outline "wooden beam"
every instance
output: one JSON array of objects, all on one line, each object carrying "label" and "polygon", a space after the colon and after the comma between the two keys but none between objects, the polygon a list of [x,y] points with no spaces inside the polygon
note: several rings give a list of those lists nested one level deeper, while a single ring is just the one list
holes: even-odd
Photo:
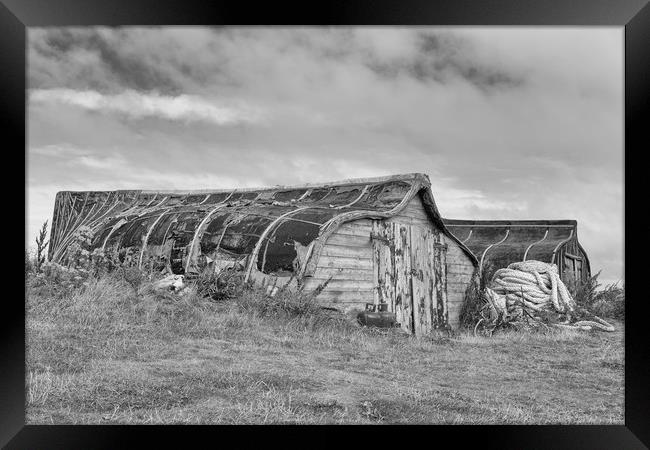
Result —
[{"label": "wooden beam", "polygon": [[543,237],[539,240],[533,243],[526,249],[523,257],[523,261],[526,261],[527,255],[530,249],[535,245],[544,241],[548,234],[549,230],[549,228],[547,228],[545,233]]}]

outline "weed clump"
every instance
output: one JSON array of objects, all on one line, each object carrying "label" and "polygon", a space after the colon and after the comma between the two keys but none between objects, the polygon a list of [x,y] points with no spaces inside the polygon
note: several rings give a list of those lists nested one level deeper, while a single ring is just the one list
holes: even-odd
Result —
[{"label": "weed clump", "polygon": [[495,270],[491,263],[487,262],[483,271],[472,279],[466,290],[464,299],[460,314],[460,323],[462,328],[473,328],[483,317],[482,313],[488,302],[486,295],[486,289],[490,283],[491,277]]},{"label": "weed clump", "polygon": [[612,283],[599,290],[602,285],[598,279],[602,271],[600,271],[585,281],[581,281],[570,278],[566,283],[568,288],[574,297],[578,306],[585,309],[588,316],[590,313],[598,316],[621,320],[625,320],[625,292],[624,285],[620,286],[616,283]]},{"label": "weed clump", "polygon": [[203,298],[208,298],[214,301],[221,301],[238,297],[242,292],[244,287],[243,276],[242,272],[230,267],[218,272],[210,268],[204,268],[192,281],[192,285],[195,290],[197,295]]},{"label": "weed clump", "polygon": [[607,286],[596,294],[591,306],[591,309],[593,313],[600,316],[609,317],[620,320],[625,320],[625,291],[624,286],[618,286],[618,283],[612,283]]},{"label": "weed clump", "polygon": [[241,312],[258,317],[284,322],[295,327],[306,329],[326,328],[343,329],[349,329],[356,328],[348,318],[338,311],[320,306],[315,298],[318,294],[327,284],[329,280],[313,291],[304,292],[300,289],[291,289],[285,288],[277,290],[273,289],[267,290],[260,286],[247,285],[234,300]]}]

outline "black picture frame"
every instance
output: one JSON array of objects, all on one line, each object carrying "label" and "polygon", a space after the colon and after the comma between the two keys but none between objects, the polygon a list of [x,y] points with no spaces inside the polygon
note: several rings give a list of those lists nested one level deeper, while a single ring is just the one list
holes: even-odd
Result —
[{"label": "black picture frame", "polygon": [[[455,446],[474,442],[482,448],[519,449],[547,448],[632,449],[650,446],[650,418],[648,328],[646,324],[648,297],[643,295],[644,265],[633,261],[643,246],[639,239],[647,229],[640,216],[645,203],[633,199],[646,193],[643,157],[649,146],[643,142],[650,97],[650,7],[647,0],[536,0],[355,1],[305,2],[298,4],[267,2],[254,6],[246,2],[143,0],[118,1],[62,0],[0,0],[0,114],[2,118],[4,155],[19,155],[23,150],[26,180],[26,27],[39,26],[130,25],[222,25],[226,24],[333,25],[471,25],[616,26],[625,28],[625,204],[625,277],[627,294],[625,344],[625,425],[617,426],[462,426],[410,427],[399,440],[428,441],[434,446],[446,441]],[[198,439],[213,445],[226,445],[233,437],[237,445],[270,442],[271,436],[293,443],[311,445],[317,435],[319,444],[340,444],[339,428],[324,432],[314,427],[110,426],[25,426],[25,331],[24,308],[14,296],[6,295],[2,308],[0,359],[0,444],[10,449],[81,448],[112,448],[133,446],[136,441],[153,446],[158,443],[184,445]],[[362,427],[349,427],[346,439],[357,437],[367,445],[374,440],[383,443],[396,433]],[[4,188],[14,196],[7,201],[20,201],[14,185]],[[14,164],[6,164],[6,173],[14,171]],[[314,432],[307,440],[301,438],[309,431]],[[11,260],[6,249],[5,261]],[[20,266],[13,264],[16,273]]]}]

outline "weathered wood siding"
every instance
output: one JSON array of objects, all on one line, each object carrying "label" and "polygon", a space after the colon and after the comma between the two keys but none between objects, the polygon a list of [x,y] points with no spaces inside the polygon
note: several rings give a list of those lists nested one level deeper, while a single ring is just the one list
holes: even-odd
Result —
[{"label": "weathered wood siding", "polygon": [[[332,277],[328,284],[318,297],[321,303],[346,311],[354,309],[364,309],[366,303],[374,303],[378,282],[373,260],[373,244],[370,236],[373,229],[373,220],[363,219],[344,224],[333,233],[324,246],[313,276],[305,279],[305,290],[314,289]],[[455,241],[441,233],[427,215],[420,197],[416,196],[399,214],[382,222],[400,224],[402,230],[413,230],[417,236],[427,230],[437,237],[430,241],[447,245],[445,271],[446,269],[446,285],[422,286],[414,286],[418,292],[423,289],[433,289],[446,294],[446,301],[440,304],[441,314],[446,315],[449,323],[453,327],[458,327],[459,315],[466,290],[472,280],[475,268],[469,256],[465,254]],[[431,261],[421,269],[426,270],[435,263],[434,258],[441,262],[441,255],[433,248],[414,248],[414,252],[431,254]],[[395,270],[402,272],[411,270],[411,261],[401,261],[396,255]],[[409,304],[403,304],[400,308],[408,308]],[[392,296],[399,294],[391,292]]]},{"label": "weathered wood siding", "polygon": [[448,320],[451,327],[456,328],[459,326],[460,318],[460,314],[465,297],[465,293],[470,284],[475,281],[474,278],[476,269],[470,258],[460,247],[457,243],[447,236],[443,236],[448,247],[447,254],[447,296]]},{"label": "weathered wood siding", "polygon": [[366,303],[372,303],[374,299],[375,283],[373,277],[372,247],[370,237],[372,226],[372,221],[368,219],[362,219],[344,224],[335,231],[324,245],[313,276],[304,279],[305,290],[313,290],[331,278],[328,284],[318,296],[319,301],[345,311],[353,309],[363,309]]}]

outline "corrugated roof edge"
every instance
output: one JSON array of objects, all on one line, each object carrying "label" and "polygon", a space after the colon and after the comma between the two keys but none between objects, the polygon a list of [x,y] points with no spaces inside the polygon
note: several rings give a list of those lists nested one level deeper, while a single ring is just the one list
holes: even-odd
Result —
[{"label": "corrugated roof edge", "polygon": [[186,195],[216,193],[237,192],[251,192],[268,191],[289,190],[305,188],[317,188],[363,184],[375,184],[393,181],[405,181],[412,182],[418,179],[423,179],[430,185],[430,181],[428,175],[418,172],[414,173],[400,174],[376,177],[360,178],[352,178],[336,181],[320,183],[308,183],[297,185],[282,185],[258,187],[242,188],[203,189],[193,190],[149,190],[145,189],[107,190],[77,191],[58,191],[62,193],[110,192],[114,192],[127,193],[125,192],[152,194],[171,194]]},{"label": "corrugated roof edge", "polygon": [[577,227],[577,221],[571,219],[549,220],[533,220],[535,219],[527,220],[471,220],[455,219],[441,218],[447,226],[471,226],[475,225],[477,226],[486,225],[507,226],[536,225],[541,227],[551,225],[558,226]]}]

